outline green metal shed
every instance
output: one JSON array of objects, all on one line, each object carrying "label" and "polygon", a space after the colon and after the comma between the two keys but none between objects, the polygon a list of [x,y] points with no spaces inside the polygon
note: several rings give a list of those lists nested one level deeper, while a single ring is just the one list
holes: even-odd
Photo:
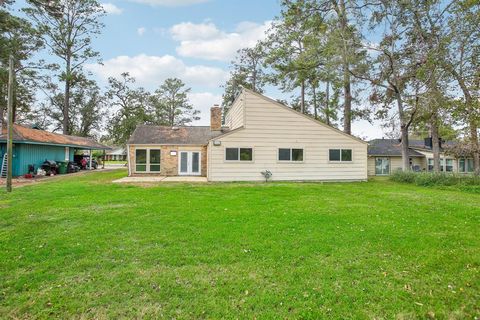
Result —
[{"label": "green metal shed", "polygon": [[[107,150],[111,148],[88,138],[58,134],[46,131],[15,124],[13,130],[13,147],[12,176],[20,176],[28,173],[29,164],[34,166],[37,170],[45,160],[62,161],[73,161],[74,155],[77,150]],[[6,130],[4,129],[0,135],[0,160],[3,160],[6,153]]]}]

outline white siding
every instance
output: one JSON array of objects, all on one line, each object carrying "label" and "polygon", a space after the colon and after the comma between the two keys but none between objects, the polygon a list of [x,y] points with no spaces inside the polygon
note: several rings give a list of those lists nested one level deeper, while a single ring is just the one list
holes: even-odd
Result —
[{"label": "white siding", "polygon": [[244,94],[242,93],[236,100],[232,106],[230,108],[225,118],[225,125],[231,130],[244,126],[245,121],[244,98]]},{"label": "white siding", "polygon": [[[259,181],[264,179],[260,171],[269,170],[273,173],[272,180],[367,180],[367,144],[342,133],[325,125],[320,124],[308,118],[248,91],[244,91],[245,128],[217,139],[221,141],[221,146],[214,146],[210,141],[209,148],[209,181],[229,181],[233,180],[248,181]],[[253,162],[225,162],[225,147],[253,147]],[[277,160],[278,148],[304,148],[304,161],[299,163],[281,162]],[[352,149],[353,161],[348,163],[335,163],[329,162],[329,149],[341,149]]]}]

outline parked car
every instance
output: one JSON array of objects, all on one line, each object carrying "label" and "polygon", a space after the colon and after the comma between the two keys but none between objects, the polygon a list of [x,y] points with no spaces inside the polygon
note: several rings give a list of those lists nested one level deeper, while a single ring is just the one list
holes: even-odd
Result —
[{"label": "parked car", "polygon": [[[74,162],[79,166],[81,170],[84,170],[89,169],[90,157],[87,155],[75,155],[74,158]],[[92,158],[92,167],[93,169],[97,169],[98,165],[98,163],[95,158]]]}]

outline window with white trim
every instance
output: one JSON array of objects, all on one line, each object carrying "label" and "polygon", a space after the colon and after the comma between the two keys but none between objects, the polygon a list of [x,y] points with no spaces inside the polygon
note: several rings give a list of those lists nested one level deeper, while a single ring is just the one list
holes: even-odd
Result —
[{"label": "window with white trim", "polygon": [[352,149],[330,149],[329,152],[329,161],[334,162],[351,162],[352,160]]},{"label": "window with white trim", "polygon": [[135,172],[160,172],[161,154],[161,149],[135,149]]},{"label": "window with white trim", "polygon": [[295,162],[302,162],[304,159],[304,150],[300,148],[279,148],[278,151],[278,161]]},{"label": "window with white trim", "polygon": [[460,158],[459,161],[459,172],[464,173],[470,173],[474,172],[474,164],[473,159],[464,158]]},{"label": "window with white trim", "polygon": [[225,160],[228,161],[252,161],[253,159],[253,148],[225,148]]}]

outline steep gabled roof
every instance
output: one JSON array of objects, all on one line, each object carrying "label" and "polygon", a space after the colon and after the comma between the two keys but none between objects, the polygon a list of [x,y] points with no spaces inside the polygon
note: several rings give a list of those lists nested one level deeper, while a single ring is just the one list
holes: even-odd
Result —
[{"label": "steep gabled roof", "polygon": [[138,125],[129,140],[127,144],[156,144],[163,145],[161,144],[174,145],[206,145],[210,139],[217,137],[227,132],[225,128],[220,131],[211,131],[210,126],[192,126],[176,127],[164,126],[142,125]]},{"label": "steep gabled roof", "polygon": [[[13,129],[13,141],[16,143],[32,143],[48,145],[57,145],[88,149],[107,150],[111,148],[99,143],[89,138],[54,133],[43,130],[35,129],[25,126],[17,124],[14,124]],[[0,135],[0,141],[6,141],[7,137],[7,128],[4,127]]]},{"label": "steep gabled roof", "polygon": [[[368,144],[369,143],[361,139],[350,134],[344,132],[321,121],[313,118],[294,109],[273,99],[261,94],[246,88],[242,88],[242,90],[256,96],[273,104],[277,106],[285,109],[309,120],[312,121],[317,124],[327,128],[345,136],[362,143]],[[238,96],[237,99],[239,98]]]}]

